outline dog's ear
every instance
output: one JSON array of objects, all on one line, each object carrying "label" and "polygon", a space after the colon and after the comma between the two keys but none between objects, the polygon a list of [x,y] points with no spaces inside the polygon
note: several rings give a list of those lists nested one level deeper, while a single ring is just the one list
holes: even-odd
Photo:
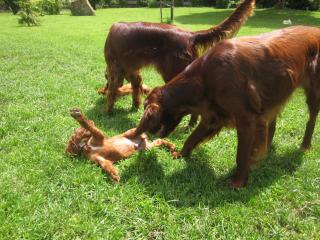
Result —
[{"label": "dog's ear", "polygon": [[155,103],[152,103],[148,105],[147,106],[145,110],[145,116],[148,118],[153,117],[157,117],[159,115],[160,111],[160,107],[159,105]]},{"label": "dog's ear", "polygon": [[136,133],[137,134],[142,134],[143,132],[147,132],[147,131],[152,133],[157,131],[160,127],[161,121],[161,108],[158,104],[154,103],[153,103],[146,105],[146,107],[143,115],[137,128]]},{"label": "dog's ear", "polygon": [[151,129],[155,128],[159,123],[160,125],[161,112],[160,107],[159,105],[155,103],[152,103],[148,105],[145,111],[144,117],[145,119],[145,121],[147,121],[149,126]]}]

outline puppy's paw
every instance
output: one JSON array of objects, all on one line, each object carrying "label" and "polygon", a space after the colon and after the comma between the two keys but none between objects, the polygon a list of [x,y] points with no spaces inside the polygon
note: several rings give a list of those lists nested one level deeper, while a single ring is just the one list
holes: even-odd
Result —
[{"label": "puppy's paw", "polygon": [[119,181],[120,183],[120,176],[114,174],[112,175],[111,176],[111,177],[113,181],[118,183]]},{"label": "puppy's paw", "polygon": [[176,159],[182,158],[182,154],[181,153],[177,151],[173,151],[172,154],[173,158]]},{"label": "puppy's paw", "polygon": [[77,108],[72,109],[70,110],[70,114],[73,118],[78,119],[83,117],[81,110]]},{"label": "puppy's paw", "polygon": [[106,95],[107,91],[107,88],[105,87],[98,89],[97,93],[98,91],[98,94],[105,95]]}]

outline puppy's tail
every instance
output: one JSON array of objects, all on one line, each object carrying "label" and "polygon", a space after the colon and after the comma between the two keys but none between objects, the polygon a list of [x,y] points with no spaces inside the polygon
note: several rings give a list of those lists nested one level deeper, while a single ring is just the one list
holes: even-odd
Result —
[{"label": "puppy's tail", "polygon": [[253,13],[256,1],[257,0],[244,0],[229,17],[219,24],[207,30],[197,31],[194,35],[191,41],[193,41],[193,46],[199,51],[204,51],[211,47],[214,44],[222,40],[234,37],[241,27]]}]

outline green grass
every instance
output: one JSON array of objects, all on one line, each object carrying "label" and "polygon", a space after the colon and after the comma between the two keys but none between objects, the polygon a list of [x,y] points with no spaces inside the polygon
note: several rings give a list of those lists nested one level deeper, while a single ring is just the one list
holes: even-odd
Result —
[{"label": "green grass", "polygon": [[[235,164],[236,136],[234,131],[228,130],[196,149],[188,161],[173,161],[167,151],[160,149],[134,155],[116,165],[122,177],[121,184],[113,184],[99,168],[82,159],[72,159],[64,156],[64,147],[69,136],[77,126],[67,111],[72,107],[78,107],[110,136],[120,133],[136,125],[142,113],[142,109],[136,112],[131,111],[131,97],[126,97],[117,102],[114,116],[108,117],[105,113],[105,100],[95,92],[105,83],[103,51],[104,41],[111,23],[118,21],[159,21],[159,9],[109,9],[97,11],[97,17],[72,17],[66,12],[59,16],[44,16],[40,27],[19,27],[16,17],[3,12],[0,16],[0,239],[201,239],[320,239],[320,124],[317,125],[313,140],[313,149],[304,154],[299,149],[308,115],[303,92],[297,91],[279,119],[272,152],[263,160],[261,167],[252,173],[247,188],[239,191],[230,190],[225,182]],[[294,11],[258,10],[255,16],[240,30],[239,35],[252,35],[283,27],[282,20],[290,18],[294,24],[320,25],[320,13]],[[226,17],[230,10],[217,10],[210,8],[176,8],[175,13],[175,24],[192,30],[205,29]],[[144,83],[154,86],[163,84],[159,75],[151,69],[145,69],[143,73]],[[185,120],[169,138],[180,148],[189,133],[183,131]]]}]

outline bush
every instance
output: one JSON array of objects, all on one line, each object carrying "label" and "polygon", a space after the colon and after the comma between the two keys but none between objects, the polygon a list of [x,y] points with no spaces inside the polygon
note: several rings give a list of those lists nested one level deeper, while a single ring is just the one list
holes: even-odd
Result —
[{"label": "bush", "polygon": [[143,7],[147,7],[148,5],[148,1],[146,0],[138,0],[137,3],[138,6]]},{"label": "bush", "polygon": [[149,0],[148,3],[148,7],[151,8],[155,8],[159,7],[159,2],[156,0]]},{"label": "bush", "polygon": [[216,7],[219,8],[227,8],[229,5],[229,0],[217,0],[216,3]]},{"label": "bush", "polygon": [[319,10],[320,6],[320,0],[312,0],[314,1],[310,1],[310,5],[312,6],[310,6],[311,10]]},{"label": "bush", "polygon": [[61,7],[59,8],[62,9],[60,8],[69,9],[70,8],[71,0],[60,0]]},{"label": "bush", "polygon": [[288,0],[288,5],[286,5],[290,8],[295,9],[301,9],[306,10],[304,9],[310,8],[311,4],[310,4],[309,0]]},{"label": "bush", "polygon": [[0,10],[8,10],[9,8],[5,2],[3,1],[5,0],[0,0]]},{"label": "bush", "polygon": [[17,14],[19,12],[20,8],[19,4],[19,0],[4,0],[4,2],[8,8],[12,11],[13,14]]},{"label": "bush", "polygon": [[41,8],[44,13],[51,15],[56,15],[60,14],[60,10],[61,6],[59,0],[44,0],[41,2],[39,2]]},{"label": "bush", "polygon": [[18,20],[19,24],[21,24],[29,26],[35,26],[40,25],[40,22],[38,18],[39,16],[39,9],[32,4],[30,0],[24,0],[20,2],[20,10],[18,14],[20,15],[20,19]]},{"label": "bush", "polygon": [[93,9],[96,10],[96,6],[102,2],[99,0],[89,0],[89,2]]}]

